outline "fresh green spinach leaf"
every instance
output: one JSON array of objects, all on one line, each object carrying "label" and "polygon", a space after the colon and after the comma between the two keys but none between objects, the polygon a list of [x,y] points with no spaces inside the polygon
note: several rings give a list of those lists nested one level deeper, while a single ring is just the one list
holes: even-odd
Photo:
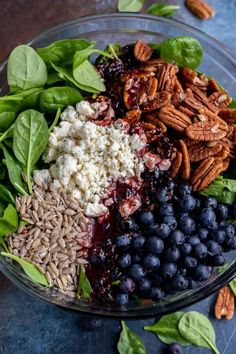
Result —
[{"label": "fresh green spinach leaf", "polygon": [[8,85],[9,83],[11,94],[20,90],[25,90],[33,88],[43,87],[47,81],[47,70],[46,66],[44,62],[34,49],[26,45],[20,45],[13,50],[10,55],[8,60],[7,73]]},{"label": "fresh green spinach leaf", "polygon": [[229,284],[229,285],[235,296],[236,298],[236,278],[234,278]]},{"label": "fresh green spinach leaf", "polygon": [[13,132],[14,124],[10,126],[4,133],[0,135],[0,142],[4,141],[5,139],[12,138],[13,136]]},{"label": "fresh green spinach leaf", "polygon": [[7,246],[5,241],[3,237],[0,237],[0,245],[5,251],[5,252],[9,253],[10,252],[8,246]]},{"label": "fresh green spinach leaf", "polygon": [[204,195],[207,196],[214,196],[217,200],[219,202],[223,203],[232,204],[236,202],[236,180],[230,179],[225,179],[221,177],[222,178],[216,178],[207,188],[200,192]]},{"label": "fresh green spinach leaf", "polygon": [[76,51],[74,55],[73,66],[73,72],[78,67],[93,54],[98,54],[104,57],[111,59],[115,58],[114,57],[106,51],[102,51],[94,48],[87,48],[85,49],[80,51]]},{"label": "fresh green spinach leaf", "polygon": [[[95,67],[87,60],[86,59],[83,63],[78,66],[73,68],[73,74],[74,78],[79,84],[87,87],[87,91],[89,92],[93,92],[95,90],[99,92],[103,91],[107,91],[106,90],[103,79]],[[92,88],[92,91],[89,89]]]},{"label": "fresh green spinach leaf", "polygon": [[200,64],[202,59],[203,54],[203,50],[201,45],[199,41],[194,38],[186,36],[170,38],[161,43],[160,50],[160,58],[171,63],[173,62],[177,64],[177,65],[181,67],[185,67],[193,69],[197,68]]},{"label": "fresh green spinach leaf", "polygon": [[3,132],[11,126],[14,122],[16,118],[16,112],[18,111],[20,104],[20,102],[18,101],[0,101],[0,131],[4,131]]},{"label": "fresh green spinach leaf", "polygon": [[0,236],[4,236],[12,233],[18,230],[18,216],[17,212],[15,208],[12,204],[8,204],[7,208],[5,210],[3,215],[0,219]]},{"label": "fresh green spinach leaf", "polygon": [[52,113],[56,112],[59,108],[63,109],[69,105],[74,105],[80,101],[82,100],[82,96],[80,92],[75,88],[74,88],[67,86],[63,86],[59,87],[52,87],[45,90],[41,93],[40,98],[39,105],[40,103],[40,110],[44,112]]},{"label": "fresh green spinach leaf", "polygon": [[43,89],[40,88],[32,88],[22,91],[18,91],[17,93],[4,96],[0,97],[0,101],[20,101],[24,100],[27,97]]},{"label": "fresh green spinach leaf", "polygon": [[1,253],[2,256],[10,258],[17,262],[23,269],[26,275],[34,282],[38,284],[40,284],[47,287],[48,286],[49,286],[48,282],[46,278],[38,269],[36,265],[30,262],[16,256],[10,253],[2,252]]},{"label": "fresh green spinach leaf", "polygon": [[150,13],[154,15],[161,16],[172,16],[174,15],[176,11],[180,9],[180,6],[176,5],[165,4],[155,3],[154,3],[147,9],[147,13]]},{"label": "fresh green spinach leaf", "polygon": [[15,203],[15,199],[12,194],[4,185],[0,184],[0,200],[2,200],[6,202],[11,203],[14,205]]},{"label": "fresh green spinach leaf", "polygon": [[13,138],[13,150],[16,157],[23,165],[26,169],[26,175],[28,188],[31,195],[32,189],[30,177],[33,167],[36,163],[46,147],[48,140],[48,128],[47,123],[43,115],[39,112],[31,109],[23,112],[17,117],[14,127]]},{"label": "fresh green spinach leaf", "polygon": [[174,342],[178,343],[183,346],[187,346],[191,344],[183,338],[180,333],[178,328],[178,324],[180,319],[184,314],[184,312],[176,312],[171,314],[163,316],[158,322],[152,325],[143,327],[145,330],[150,331],[156,334],[161,341],[166,344],[170,344]]},{"label": "fresh green spinach leaf", "polygon": [[121,321],[122,329],[119,340],[117,346],[117,347],[119,354],[146,354],[146,350],[143,342],[141,338],[133,331],[128,327],[124,321]]},{"label": "fresh green spinach leaf", "polygon": [[121,12],[138,12],[142,9],[145,0],[118,0],[118,11]]},{"label": "fresh green spinach leaf", "polygon": [[31,94],[24,98],[20,105],[19,110],[19,111],[23,111],[29,109],[33,109],[31,108],[37,109],[39,106],[39,102],[40,96],[43,91],[43,89],[40,89],[35,92]]},{"label": "fresh green spinach leaf", "polygon": [[216,346],[215,341],[215,332],[213,327],[209,319],[205,316],[198,312],[194,311],[191,311],[184,314],[180,319],[178,324],[178,328],[180,333],[184,339],[192,344],[197,346],[211,349],[215,354],[220,354]]},{"label": "fresh green spinach leaf", "polygon": [[91,298],[90,297],[93,291],[90,283],[89,280],[86,275],[85,272],[84,268],[82,264],[80,264],[79,273],[79,278],[78,285],[77,296],[80,300],[81,297],[85,299]]},{"label": "fresh green spinach leaf", "polygon": [[56,72],[50,72],[52,73],[48,73],[47,85],[51,86],[52,85],[63,82],[63,79],[59,77],[58,73]]},{"label": "fresh green spinach leaf", "polygon": [[57,124],[59,120],[61,114],[61,110],[62,109],[58,108],[55,118],[52,124],[49,129],[49,133],[53,131],[53,130]]}]

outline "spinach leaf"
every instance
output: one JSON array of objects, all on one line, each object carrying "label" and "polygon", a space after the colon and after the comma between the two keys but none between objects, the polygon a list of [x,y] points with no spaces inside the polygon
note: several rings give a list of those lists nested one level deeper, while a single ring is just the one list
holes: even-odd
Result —
[{"label": "spinach leaf", "polygon": [[178,328],[178,324],[181,317],[183,316],[184,312],[176,312],[171,314],[163,316],[158,322],[154,324],[149,326],[145,326],[144,329],[152,332],[156,334],[161,341],[166,344],[170,344],[174,342],[178,343],[183,346],[187,346],[191,344],[183,338],[179,332]]},{"label": "spinach leaf", "polygon": [[14,122],[16,118],[16,113],[18,110],[21,102],[17,101],[7,100],[9,101],[0,101],[0,131],[4,131],[10,127]]},{"label": "spinach leaf", "polygon": [[86,275],[85,272],[84,268],[82,264],[80,264],[79,273],[79,280],[78,284],[77,297],[80,299],[82,297],[85,299],[91,298],[90,297],[93,291],[90,283],[89,280]]},{"label": "spinach leaf", "polygon": [[217,200],[219,202],[223,203],[232,204],[236,202],[236,180],[230,179],[225,179],[221,177],[222,178],[216,178],[207,188],[200,192],[204,195],[207,196],[214,196]]},{"label": "spinach leaf", "polygon": [[0,237],[0,246],[8,253],[9,253],[9,249],[8,246],[7,246],[5,241],[3,237]]},{"label": "spinach leaf", "polygon": [[17,93],[4,96],[0,97],[0,101],[21,101],[27,97],[43,89],[39,88],[31,88],[23,91],[18,91]]},{"label": "spinach leaf", "polygon": [[121,321],[122,329],[119,340],[117,346],[117,347],[119,354],[146,354],[146,350],[143,342],[139,336],[126,325],[124,321]]},{"label": "spinach leaf", "polygon": [[4,133],[0,135],[0,142],[1,142],[8,138],[12,138],[13,136],[13,132],[14,124],[8,128]]},{"label": "spinach leaf", "polygon": [[20,90],[26,90],[32,88],[42,87],[46,84],[47,80],[47,70],[46,66],[44,62],[34,49],[26,45],[20,45],[13,50],[10,55],[8,60],[7,73],[7,77],[11,92],[16,92]]},{"label": "spinach leaf", "polygon": [[232,101],[228,107],[229,108],[236,108],[236,100],[232,100]]},{"label": "spinach leaf", "polygon": [[[0,216],[1,218],[4,214],[4,212],[7,206],[6,202],[5,202],[1,200],[0,203]],[[0,239],[1,241],[1,237]]]},{"label": "spinach leaf", "polygon": [[[99,92],[103,91],[107,91],[106,90],[103,79],[95,67],[87,60],[86,59],[83,63],[78,66],[73,68],[73,74],[74,78],[79,84],[87,87],[87,91],[89,92],[93,92],[95,90]],[[92,91],[89,89],[92,88]]]},{"label": "spinach leaf", "polygon": [[96,94],[100,92],[96,89],[81,84],[74,79],[76,78],[74,78],[71,70],[65,67],[60,67],[52,63],[53,68],[57,71],[59,76],[69,84],[75,87],[77,87],[86,92],[90,92]]},{"label": "spinach leaf", "polygon": [[107,52],[92,48],[87,48],[85,49],[80,51],[76,51],[75,55],[74,53],[73,66],[73,72],[75,71],[78,66],[79,66],[93,54],[100,54],[100,55],[110,59],[113,59],[113,55],[112,55]]},{"label": "spinach leaf", "polygon": [[61,64],[65,65],[72,64],[73,60],[73,56],[76,51],[85,49],[86,48],[90,47],[90,48],[96,45],[96,42],[92,42],[82,39],[65,39],[67,40],[62,40],[56,41],[52,43],[47,47],[41,48],[39,48],[36,50],[45,63],[46,63],[47,67],[51,67],[51,62],[55,64]]},{"label": "spinach leaf", "polygon": [[0,236],[4,236],[12,233],[18,230],[18,216],[17,212],[15,208],[12,204],[8,204],[7,208],[5,210],[3,215],[0,219]]},{"label": "spinach leaf", "polygon": [[12,194],[6,187],[1,184],[0,185],[0,200],[2,200],[6,202],[11,203],[14,205],[15,203],[15,199]]},{"label": "spinach leaf", "polygon": [[10,253],[2,252],[1,251],[1,255],[12,259],[18,263],[23,269],[27,276],[34,282],[38,284],[40,284],[44,286],[48,286],[49,285],[47,280],[45,276],[39,271],[36,265],[30,262],[16,256]]},{"label": "spinach leaf", "polygon": [[236,278],[234,278],[229,284],[229,285],[235,296],[236,298]]},{"label": "spinach leaf", "polygon": [[138,12],[142,9],[145,0],[118,0],[118,11],[121,12]]},{"label": "spinach leaf", "polygon": [[63,82],[63,79],[59,77],[57,72],[50,72],[52,73],[48,73],[47,85],[52,85],[58,83]]},{"label": "spinach leaf", "polygon": [[13,138],[13,150],[16,157],[26,168],[26,175],[29,192],[31,195],[32,191],[30,176],[33,167],[36,163],[46,147],[48,140],[48,128],[47,123],[44,117],[41,113],[31,109],[23,112],[17,117],[14,127]]},{"label": "spinach leaf", "polygon": [[56,112],[59,108],[63,109],[69,105],[74,105],[80,101],[82,100],[82,96],[78,90],[74,88],[66,86],[62,86],[60,87],[52,87],[45,90],[41,93],[40,98],[39,105],[40,103],[40,109],[44,112],[52,113]]},{"label": "spinach leaf", "polygon": [[160,50],[160,58],[166,61],[175,63],[179,66],[194,69],[200,65],[202,58],[203,54],[203,50],[201,45],[199,41],[191,37],[185,36],[177,37],[168,39],[161,43]]},{"label": "spinach leaf", "polygon": [[166,4],[154,3],[147,9],[147,13],[150,13],[154,15],[161,16],[173,16],[176,11],[180,9],[180,6],[176,5],[170,5]]},{"label": "spinach leaf", "polygon": [[49,129],[49,133],[53,131],[53,130],[57,124],[59,120],[61,114],[61,110],[62,109],[58,108],[55,118],[52,124]]},{"label": "spinach leaf", "polygon": [[215,354],[220,354],[215,344],[215,332],[213,327],[209,319],[205,316],[195,311],[191,311],[186,313],[180,318],[178,326],[179,331],[183,338],[192,344],[197,346],[211,349]]},{"label": "spinach leaf", "polygon": [[20,105],[19,110],[19,111],[23,111],[32,108],[30,109],[34,108],[35,109],[39,107],[39,100],[40,96],[43,91],[43,89],[38,89],[37,91],[31,94],[24,98]]}]

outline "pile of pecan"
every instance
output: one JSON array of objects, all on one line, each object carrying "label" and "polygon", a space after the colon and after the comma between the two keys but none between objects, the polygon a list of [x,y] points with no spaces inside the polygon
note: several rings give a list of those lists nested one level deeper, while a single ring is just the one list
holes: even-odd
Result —
[{"label": "pile of pecan", "polygon": [[205,188],[222,172],[228,168],[230,159],[236,159],[236,109],[228,108],[232,100],[227,93],[214,79],[187,68],[179,68],[176,64],[171,64],[159,59],[152,59],[153,50],[143,41],[137,41],[134,47],[134,56],[139,64],[133,69],[124,72],[121,76],[121,86],[119,92],[124,102],[127,112],[123,119],[131,125],[141,125],[145,131],[149,144],[157,140],[159,130],[173,142],[173,148],[171,152],[171,170],[173,178],[177,176],[183,180],[187,180],[192,184],[194,192]]}]

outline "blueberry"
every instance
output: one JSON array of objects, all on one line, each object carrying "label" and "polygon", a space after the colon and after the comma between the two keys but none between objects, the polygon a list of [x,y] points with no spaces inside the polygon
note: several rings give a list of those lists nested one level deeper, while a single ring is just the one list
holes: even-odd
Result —
[{"label": "blueberry", "polygon": [[146,294],[150,289],[151,288],[151,284],[150,280],[149,280],[146,278],[143,279],[138,283],[138,287],[142,295]]},{"label": "blueberry", "polygon": [[191,234],[195,231],[196,227],[196,225],[194,219],[188,216],[184,216],[180,219],[179,224],[179,226],[181,230],[185,234]]},{"label": "blueberry", "polygon": [[101,319],[88,317],[84,317],[83,320],[82,325],[83,323],[83,328],[90,331],[95,330],[102,327],[102,323],[103,321]]},{"label": "blueberry", "polygon": [[187,239],[188,243],[192,246],[194,246],[200,243],[200,239],[196,236],[192,236]]},{"label": "blueberry", "polygon": [[146,273],[146,272],[142,266],[138,264],[134,264],[134,266],[133,264],[129,270],[129,275],[132,279],[136,281],[140,281],[141,279],[145,277]]},{"label": "blueberry", "polygon": [[171,278],[177,271],[177,267],[175,263],[168,262],[164,262],[166,263],[163,263],[161,268],[163,277],[166,278]]},{"label": "blueberry", "polygon": [[205,242],[208,238],[208,233],[210,232],[206,229],[202,228],[198,231],[198,238],[199,238],[201,242]]},{"label": "blueberry", "polygon": [[226,224],[223,228],[223,229],[225,232],[227,237],[231,237],[235,235],[235,230],[233,225],[231,224]]},{"label": "blueberry", "polygon": [[199,281],[203,281],[208,279],[209,278],[211,273],[209,267],[205,265],[201,264],[199,265],[197,265],[194,271],[194,278]]},{"label": "blueberry", "polygon": [[158,189],[155,194],[155,198],[157,202],[162,203],[166,202],[168,199],[168,190],[165,188],[161,188],[163,189]]},{"label": "blueberry", "polygon": [[175,275],[172,279],[171,284],[174,290],[179,291],[186,290],[188,287],[188,282],[186,278],[182,275],[180,274]]},{"label": "blueberry", "polygon": [[148,295],[148,297],[152,299],[153,300],[160,300],[164,298],[165,294],[163,290],[159,288],[153,287],[152,287],[149,292]]},{"label": "blueberry", "polygon": [[138,252],[142,251],[143,248],[146,240],[145,237],[140,235],[141,236],[134,237],[131,242],[131,246],[133,250]]},{"label": "blueberry", "polygon": [[169,192],[173,192],[174,189],[176,184],[175,183],[173,180],[168,180],[165,185]]},{"label": "blueberry", "polygon": [[163,223],[168,225],[170,229],[171,230],[172,230],[176,229],[177,225],[177,220],[172,216],[165,216],[163,219]]},{"label": "blueberry", "polygon": [[183,211],[188,212],[192,211],[195,207],[196,206],[196,202],[194,197],[188,194],[186,195],[185,195],[180,199],[179,204],[179,209]]},{"label": "blueberry", "polygon": [[183,265],[184,265],[186,269],[192,269],[196,267],[197,266],[197,262],[196,258],[190,256],[186,256],[183,260]]},{"label": "blueberry", "polygon": [[151,253],[152,254],[157,255],[162,253],[164,249],[164,244],[163,240],[155,236],[152,236],[147,239],[146,245],[147,251]]},{"label": "blueberry", "polygon": [[118,265],[121,269],[125,269],[130,267],[131,265],[131,255],[129,254],[123,254],[118,260]]},{"label": "blueberry", "polygon": [[131,257],[132,264],[136,264],[141,263],[142,259],[143,258],[139,255],[141,254],[133,254]]},{"label": "blueberry", "polygon": [[149,254],[144,257],[143,262],[144,267],[146,270],[148,272],[157,270],[160,266],[160,262],[159,258],[154,255],[150,254]]},{"label": "blueberry", "polygon": [[169,236],[171,231],[170,227],[166,224],[162,223],[164,224],[159,224],[157,228],[156,229],[156,235],[160,237],[161,238],[165,238]]},{"label": "blueberry", "polygon": [[192,190],[192,189],[191,185],[190,185],[186,183],[183,183],[179,185],[177,189],[177,194],[182,197],[186,195],[191,194]]},{"label": "blueberry", "polygon": [[172,245],[180,245],[184,243],[185,241],[185,235],[179,230],[174,230],[173,232],[172,230],[169,240]]},{"label": "blueberry", "polygon": [[203,198],[202,202],[202,206],[208,208],[210,207],[214,209],[217,207],[217,200],[213,197],[207,197]]},{"label": "blueberry", "polygon": [[200,243],[198,244],[193,247],[193,251],[194,255],[197,259],[202,259],[206,257],[208,252],[207,246],[202,243]]},{"label": "blueberry", "polygon": [[100,265],[105,263],[106,261],[106,255],[103,249],[100,249],[97,253],[92,255],[90,258],[90,262],[95,265]]},{"label": "blueberry", "polygon": [[116,299],[115,300],[117,305],[122,306],[128,304],[129,300],[128,294],[119,293],[116,295]]},{"label": "blueberry", "polygon": [[211,256],[218,255],[222,253],[222,248],[219,244],[219,243],[213,240],[208,240],[210,241],[207,241],[206,245],[208,252],[209,255]]},{"label": "blueberry", "polygon": [[147,234],[156,235],[157,235],[159,227],[159,225],[155,223],[154,223],[150,225],[149,226],[147,229]]},{"label": "blueberry", "polygon": [[200,211],[199,216],[199,220],[204,227],[209,227],[207,226],[215,221],[216,221],[216,216],[212,208],[204,208]]},{"label": "blueberry", "polygon": [[174,215],[174,211],[173,206],[167,203],[165,203],[160,207],[159,212],[159,214],[162,216],[170,216]]},{"label": "blueberry", "polygon": [[188,255],[190,254],[192,250],[192,246],[188,243],[185,243],[181,245],[181,248],[180,248],[183,255]]},{"label": "blueberry", "polygon": [[120,293],[125,293],[130,294],[128,293],[133,293],[134,289],[135,289],[135,285],[134,281],[130,278],[125,276],[125,277],[122,278],[119,285],[119,289]]},{"label": "blueberry", "polygon": [[142,225],[147,226],[153,223],[154,221],[154,216],[152,212],[148,211],[141,213],[140,217],[140,221]]},{"label": "blueberry", "polygon": [[222,254],[220,255],[216,255],[211,258],[211,265],[216,266],[223,266],[225,263],[225,258]]},{"label": "blueberry", "polygon": [[165,259],[169,262],[175,262],[179,259],[180,255],[180,252],[178,248],[174,246],[169,248],[168,248],[165,253]]},{"label": "blueberry", "polygon": [[130,243],[131,242],[129,237],[126,235],[120,235],[122,236],[118,236],[115,241],[115,243],[118,248],[125,249],[129,247]]},{"label": "blueberry", "polygon": [[215,241],[221,244],[225,241],[226,237],[226,232],[223,230],[215,230],[217,231],[212,231],[210,234],[210,238]]},{"label": "blueberry", "polygon": [[228,215],[228,207],[224,204],[218,204],[217,208],[216,209],[216,213],[217,217],[219,220],[223,220],[227,219]]},{"label": "blueberry", "polygon": [[199,211],[201,207],[201,203],[200,199],[197,198],[195,199],[196,203],[195,208],[193,208],[197,211]]},{"label": "blueberry", "polygon": [[198,287],[199,285],[197,281],[189,277],[188,280],[188,288],[190,289],[194,289]]},{"label": "blueberry", "polygon": [[213,231],[219,230],[218,229],[219,227],[217,222],[215,221],[212,222],[208,224],[210,225],[207,226],[208,230]]},{"label": "blueberry", "polygon": [[158,272],[155,272],[151,273],[150,277],[155,287],[160,287],[163,283],[163,278],[158,274],[156,273]]},{"label": "blueberry", "polygon": [[129,217],[128,219],[121,218],[121,219],[118,226],[119,230],[124,232],[139,231],[139,227],[133,218]]},{"label": "blueberry", "polygon": [[233,237],[229,237],[226,242],[226,244],[230,251],[231,250],[235,250],[236,248],[236,236],[231,236]]}]

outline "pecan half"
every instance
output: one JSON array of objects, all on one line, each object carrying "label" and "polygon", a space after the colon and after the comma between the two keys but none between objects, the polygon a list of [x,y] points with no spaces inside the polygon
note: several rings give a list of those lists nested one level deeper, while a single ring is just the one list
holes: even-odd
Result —
[{"label": "pecan half", "polygon": [[178,148],[182,155],[182,156],[181,175],[183,180],[188,180],[190,177],[190,160],[189,153],[187,147],[185,143],[181,138],[178,142]]},{"label": "pecan half", "polygon": [[147,122],[148,122],[152,123],[155,127],[160,129],[162,133],[166,133],[167,132],[167,128],[164,124],[163,122],[162,122],[156,117],[154,115],[148,114],[145,118]]},{"label": "pecan half", "polygon": [[235,306],[235,302],[234,295],[232,291],[229,286],[226,286],[220,290],[218,294],[215,306],[215,317],[218,319],[222,319],[220,318],[224,317],[228,320],[232,319],[234,314]]},{"label": "pecan half", "polygon": [[213,146],[209,146],[207,143],[203,142],[198,142],[198,145],[193,146],[192,149],[190,146],[189,150],[190,160],[192,162],[198,162],[205,159],[209,157],[216,156],[222,149],[222,144],[217,143]]},{"label": "pecan half", "polygon": [[191,69],[187,68],[182,68],[181,71],[181,73],[185,81],[187,81],[192,84],[196,86],[200,89],[204,91],[206,90],[209,82],[209,79],[203,74],[199,74]]},{"label": "pecan half", "polygon": [[159,115],[159,119],[165,124],[180,132],[182,132],[192,123],[189,117],[185,114],[174,108],[175,107],[167,106],[169,107],[164,107],[160,109]]},{"label": "pecan half", "polygon": [[137,60],[142,62],[146,62],[147,61],[151,58],[153,51],[149,46],[148,44],[142,41],[138,40],[135,45],[134,48],[134,55]]},{"label": "pecan half", "polygon": [[150,100],[154,99],[156,93],[157,87],[157,79],[152,77],[144,76],[145,77],[140,77],[135,75],[131,75],[131,77],[129,77],[125,83],[124,88],[124,102],[127,108],[129,109],[136,108],[137,106],[145,104]]},{"label": "pecan half", "polygon": [[221,172],[223,168],[223,162],[222,160],[218,160],[213,157],[210,157],[200,162],[200,163],[197,168],[196,168],[192,177],[192,183],[193,191],[199,191],[207,187]]},{"label": "pecan half", "polygon": [[226,92],[215,92],[208,97],[208,101],[213,104],[217,107],[221,108],[221,109],[225,108],[232,102],[232,98],[228,96]]},{"label": "pecan half", "polygon": [[170,93],[166,91],[161,91],[163,92],[157,92],[153,100],[143,106],[143,112],[150,112],[159,109],[164,106],[166,106],[170,103],[171,95]]},{"label": "pecan half", "polygon": [[176,84],[176,80],[177,80],[176,74],[178,71],[178,67],[176,66],[177,65],[165,63],[167,64],[161,66],[159,70],[157,71],[158,87],[158,91],[167,91],[172,93]]},{"label": "pecan half", "polygon": [[131,125],[139,121],[141,117],[142,111],[138,109],[134,110],[132,110],[128,111],[123,119],[126,122],[130,124],[128,125]]},{"label": "pecan half", "polygon": [[194,98],[198,101],[209,110],[214,113],[217,114],[218,114],[219,110],[220,109],[213,104],[209,102],[207,97],[199,88],[194,85],[190,84],[186,84],[187,87],[190,88],[193,94]]},{"label": "pecan half", "polygon": [[173,154],[173,159],[171,163],[170,171],[173,178],[177,175],[180,169],[182,161],[182,156],[181,152],[177,151],[177,152]]},{"label": "pecan half", "polygon": [[223,160],[224,160],[228,157],[230,153],[230,149],[228,145],[225,143],[222,144],[222,149],[214,156]]},{"label": "pecan half", "polygon": [[203,20],[205,20],[215,15],[215,12],[213,8],[204,1],[202,0],[187,0],[186,3],[187,6],[190,11],[198,17]]},{"label": "pecan half", "polygon": [[217,91],[218,92],[222,92],[222,91],[224,92],[215,79],[211,78],[209,80],[208,89],[213,93]]},{"label": "pecan half", "polygon": [[221,139],[225,136],[226,136],[227,132],[223,130],[219,127],[219,124],[211,121],[200,121],[202,122],[194,123],[188,127],[187,127],[186,131],[186,135],[191,139],[193,140],[204,141],[213,141]]},{"label": "pecan half", "polygon": [[230,123],[236,123],[236,108],[223,108],[225,109],[220,109],[219,114],[219,116],[227,122]]}]

